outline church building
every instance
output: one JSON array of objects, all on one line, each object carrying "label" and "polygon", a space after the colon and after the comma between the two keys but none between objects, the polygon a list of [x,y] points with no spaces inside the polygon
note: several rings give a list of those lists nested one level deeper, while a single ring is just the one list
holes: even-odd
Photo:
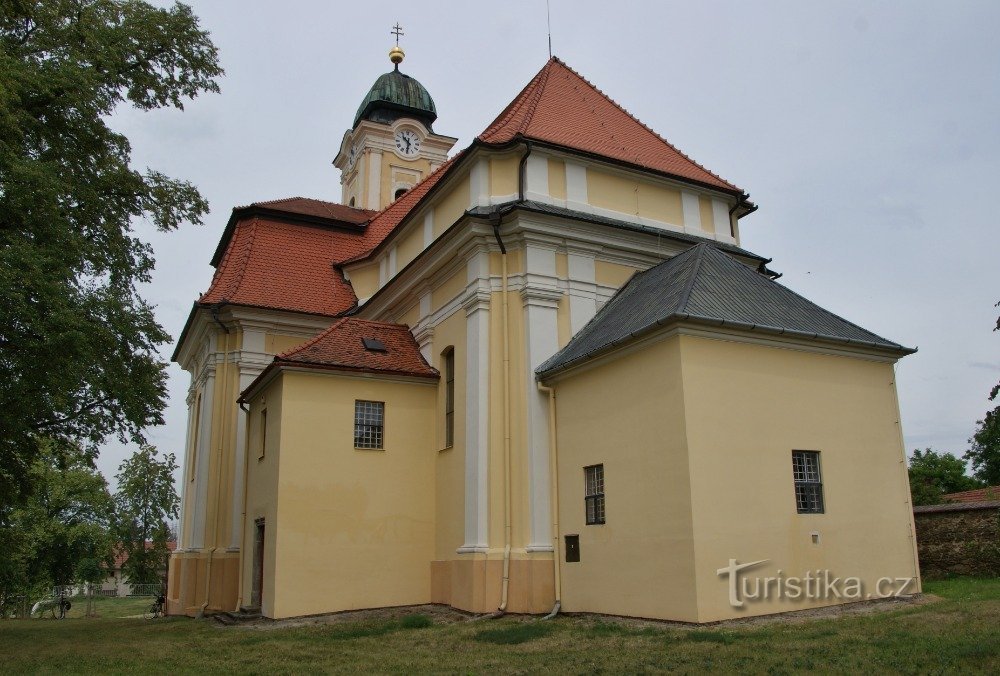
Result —
[{"label": "church building", "polygon": [[914,351],[826,311],[778,283],[768,258],[741,247],[742,220],[757,209],[745,191],[687,157],[556,57],[550,60],[467,148],[456,152],[427,89],[399,68],[405,54],[397,46],[389,53],[393,66],[365,94],[333,161],[341,176],[341,204],[296,196],[234,208],[212,259],[214,277],[191,311],[173,357],[191,375],[179,545],[169,567],[168,612],[193,616],[249,608],[275,619],[367,608],[439,603],[474,613],[588,612],[698,622],[816,607],[846,600],[822,595],[754,594],[733,582],[741,563],[755,564],[740,574],[780,579],[820,571],[857,578],[873,592],[884,577],[920,583],[893,364]]}]

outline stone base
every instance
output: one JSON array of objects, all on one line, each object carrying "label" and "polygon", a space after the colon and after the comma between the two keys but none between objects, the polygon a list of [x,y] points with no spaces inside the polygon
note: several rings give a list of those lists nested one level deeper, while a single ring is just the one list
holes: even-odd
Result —
[{"label": "stone base", "polygon": [[[483,554],[469,554],[465,559],[431,561],[431,602],[445,604],[468,612],[483,613],[496,611],[501,601],[503,561]],[[548,613],[553,607],[555,598],[553,566],[551,558],[510,560],[507,612],[533,614]]]},{"label": "stone base", "polygon": [[[206,601],[206,585],[209,568],[209,553],[205,551],[182,551],[173,553],[169,563],[168,578],[167,615],[185,615],[192,617],[198,615]],[[205,614],[236,610],[239,588],[239,568],[240,556],[239,552],[217,551],[211,557],[211,583],[208,589],[208,603],[204,610]]]}]

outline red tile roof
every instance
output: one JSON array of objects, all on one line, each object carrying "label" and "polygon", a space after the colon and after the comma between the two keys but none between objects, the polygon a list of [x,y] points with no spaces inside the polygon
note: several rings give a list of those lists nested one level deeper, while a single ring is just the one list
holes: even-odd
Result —
[{"label": "red tile roof", "polygon": [[334,266],[339,262],[358,255],[366,248],[363,234],[303,224],[288,223],[261,217],[254,217],[237,223],[229,244],[219,264],[209,289],[199,300],[200,305],[227,303],[333,316],[351,309],[357,300],[352,288]]},{"label": "red tile roof", "polygon": [[295,214],[339,221],[354,224],[364,224],[376,213],[375,211],[346,206],[342,204],[301,197],[287,198],[260,202],[256,202],[246,207],[238,207],[237,210],[250,209],[256,207]]},{"label": "red tile roof", "polygon": [[[397,375],[408,375],[433,378],[438,377],[438,371],[430,366],[424,359],[415,340],[406,325],[363,320],[351,317],[337,319],[331,327],[306,343],[275,357],[274,362],[279,365],[303,365]],[[364,339],[375,339],[384,346],[384,351],[376,351],[366,348]]]},{"label": "red tile roof", "polygon": [[947,502],[974,503],[1000,500],[1000,486],[994,486],[947,494],[942,497]]},{"label": "red tile roof", "polygon": [[501,145],[520,137],[546,142],[614,159],[729,191],[740,191],[737,187],[696,163],[629,113],[588,81],[554,56],[496,119],[478,138],[487,144]]},{"label": "red tile roof", "polygon": [[[128,555],[124,550],[120,549],[121,545],[120,542],[114,551],[115,553],[113,567],[114,570],[120,570],[125,562],[128,560]],[[176,550],[177,546],[177,541],[167,541],[166,544],[168,552],[172,552]],[[145,541],[145,549],[149,550],[153,548],[153,541]]]}]

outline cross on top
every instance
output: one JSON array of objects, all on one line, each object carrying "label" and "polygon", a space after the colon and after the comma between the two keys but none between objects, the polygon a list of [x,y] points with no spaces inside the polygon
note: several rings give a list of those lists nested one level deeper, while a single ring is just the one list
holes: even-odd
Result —
[{"label": "cross on top", "polygon": [[394,34],[396,38],[396,45],[399,46],[399,37],[404,35],[403,29],[397,22],[394,26],[390,34]]}]

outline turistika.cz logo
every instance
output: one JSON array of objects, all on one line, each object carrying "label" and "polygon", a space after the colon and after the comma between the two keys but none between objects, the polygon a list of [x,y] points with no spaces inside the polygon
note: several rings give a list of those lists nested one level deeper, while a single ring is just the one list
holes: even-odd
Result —
[{"label": "turistika.cz logo", "polygon": [[717,573],[720,577],[728,576],[729,604],[735,608],[743,608],[747,601],[765,601],[770,600],[794,602],[820,600],[834,600],[855,601],[897,597],[912,593],[915,581],[914,577],[883,577],[878,579],[873,590],[867,590],[864,580],[857,577],[839,577],[824,569],[809,571],[801,576],[787,576],[780,568],[774,576],[756,577],[746,574],[747,570],[769,563],[768,559],[742,563],[730,558],[728,566],[718,569]]}]

